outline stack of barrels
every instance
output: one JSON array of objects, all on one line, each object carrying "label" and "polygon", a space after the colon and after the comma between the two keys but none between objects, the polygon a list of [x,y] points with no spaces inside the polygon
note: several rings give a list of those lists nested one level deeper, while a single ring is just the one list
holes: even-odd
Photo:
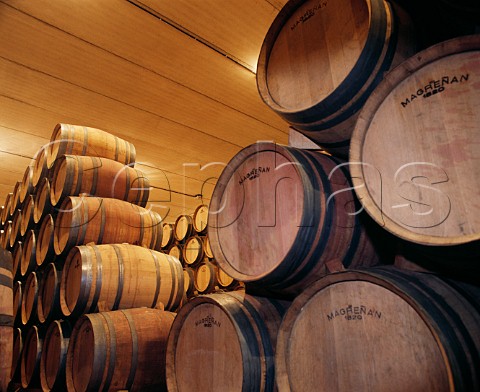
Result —
[{"label": "stack of barrels", "polygon": [[201,294],[206,294],[218,291],[231,291],[239,289],[243,287],[243,283],[233,278],[220,268],[213,255],[208,236],[208,218],[209,206],[206,204],[200,204],[195,209],[192,214],[179,214],[172,223],[163,223],[162,249],[166,253],[173,256],[181,261],[183,266],[185,291],[185,300]]},{"label": "stack of barrels", "polygon": [[[12,385],[31,389],[84,391],[102,388],[133,389],[165,389],[165,349],[168,332],[183,298],[183,270],[179,260],[161,251],[162,235],[162,219],[159,214],[146,208],[150,188],[148,178],[134,167],[136,153],[133,144],[99,129],[59,123],[52,133],[51,142],[39,151],[32,166],[27,167],[22,181],[17,183],[2,209],[2,247],[12,254],[14,336],[11,372]],[[127,358],[123,363],[117,363],[117,358]]]},{"label": "stack of barrels", "polygon": [[[408,14],[394,2],[342,0],[338,2],[303,0],[291,0],[282,8],[267,34],[258,60],[257,79],[260,95],[270,108],[289,122],[291,128],[314,141],[319,148],[307,149],[261,142],[245,147],[228,163],[217,182],[209,207],[208,239],[217,264],[233,278],[245,283],[245,292],[215,293],[193,298],[177,313],[167,344],[167,382],[170,391],[216,390],[289,391],[480,391],[480,243],[479,170],[480,120],[480,34],[460,36],[417,50],[416,39]],[[469,1],[455,3],[466,10],[480,10]]]}]

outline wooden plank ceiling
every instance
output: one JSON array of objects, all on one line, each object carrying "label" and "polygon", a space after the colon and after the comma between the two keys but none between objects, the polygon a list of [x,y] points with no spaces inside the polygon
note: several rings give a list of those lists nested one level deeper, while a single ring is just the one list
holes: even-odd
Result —
[{"label": "wooden plank ceiling", "polygon": [[209,201],[216,179],[227,162],[242,148],[258,140],[270,140],[285,144],[288,140],[288,126],[262,102],[257,91],[255,72],[257,59],[263,39],[270,25],[286,0],[101,0],[34,0],[0,0],[0,206],[22,176],[37,151],[48,142],[57,122],[100,128],[132,142],[137,150],[137,167],[145,172],[154,186],[150,198],[151,207],[162,213],[166,221],[172,221],[181,213],[191,213],[198,204]]}]

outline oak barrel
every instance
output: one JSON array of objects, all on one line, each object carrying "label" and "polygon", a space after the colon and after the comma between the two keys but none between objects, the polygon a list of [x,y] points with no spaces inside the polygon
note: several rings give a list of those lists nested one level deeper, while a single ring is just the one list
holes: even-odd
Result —
[{"label": "oak barrel", "polygon": [[21,368],[21,359],[23,347],[23,341],[22,330],[19,328],[14,328],[13,333],[12,359],[10,373],[10,378],[12,383],[20,384]]},{"label": "oak barrel", "polygon": [[23,292],[23,284],[25,284],[18,280],[13,283],[13,325],[16,326],[22,326],[21,319],[21,311]]},{"label": "oak barrel", "polygon": [[21,221],[22,217],[21,210],[17,209],[18,210],[15,210],[12,216],[12,223],[10,235],[8,244],[10,249],[13,249],[14,245],[18,242],[17,241],[21,239],[20,231]]},{"label": "oak barrel", "polygon": [[21,319],[22,326],[30,326],[38,322],[37,311],[38,298],[39,286],[41,282],[42,276],[36,272],[32,271],[29,274],[22,289]]},{"label": "oak barrel", "polygon": [[50,182],[48,178],[44,177],[39,182],[37,186],[37,191],[35,196],[34,211],[33,215],[35,224],[39,224],[44,216],[47,214],[52,214],[52,215],[56,213],[56,209],[53,208],[50,195],[51,189]]},{"label": "oak barrel", "polygon": [[34,161],[32,177],[32,185],[35,189],[43,178],[48,178],[47,155],[47,146],[43,146],[34,156]]},{"label": "oak barrel", "polygon": [[11,252],[0,249],[0,351],[1,355],[0,366],[0,390],[5,391],[10,380],[11,376],[12,352],[13,348],[13,328],[14,320],[13,297],[13,283],[12,266],[13,264]]},{"label": "oak barrel", "polygon": [[138,308],[93,314],[86,314],[77,321],[72,332],[67,353],[66,372],[66,378],[68,391],[128,390],[133,391],[166,391],[165,378],[165,352],[168,334],[176,314],[154,309]]},{"label": "oak barrel", "polygon": [[43,346],[42,354],[40,360],[40,382],[43,391],[66,391],[66,373],[65,371],[66,357],[72,328],[68,321],[62,320],[56,320],[51,323],[46,331]]},{"label": "oak barrel", "polygon": [[80,155],[85,155],[108,158],[122,163],[126,165],[130,165],[135,163],[136,152],[133,144],[112,134],[96,128],[76,125],[64,124],[57,124],[54,129],[47,151],[47,165],[50,169],[57,158],[65,154]]},{"label": "oak barrel", "polygon": [[175,243],[168,249],[167,253],[172,256],[178,259],[183,263],[183,246],[184,245]]},{"label": "oak barrel", "polygon": [[198,264],[194,270],[194,284],[195,288],[200,294],[204,294],[211,293],[215,290],[217,282],[216,267],[214,264],[208,261],[204,261]]},{"label": "oak barrel", "polygon": [[194,266],[201,262],[204,258],[203,239],[201,236],[193,235],[186,240],[183,246],[182,253],[183,251],[183,260],[185,264],[190,266]]},{"label": "oak barrel", "polygon": [[69,253],[65,261],[60,288],[60,303],[63,314],[68,317],[77,317],[84,313],[94,312],[98,308],[102,310],[113,310],[138,307],[163,308],[167,310],[176,310],[180,304],[184,289],[182,265],[178,259],[163,253],[143,247],[127,244],[106,244],[102,245],[88,245],[74,247]]},{"label": "oak barrel", "polygon": [[20,209],[21,204],[20,199],[20,194],[22,185],[22,181],[17,181],[14,186],[10,203],[10,215],[13,216],[16,210]]},{"label": "oak barrel", "polygon": [[186,214],[182,214],[177,217],[175,222],[174,229],[174,236],[176,240],[180,243],[184,243],[188,238],[194,234],[193,220],[192,216]]},{"label": "oak barrel", "polygon": [[207,232],[208,220],[208,206],[204,204],[197,206],[194,212],[192,217],[193,219],[193,226],[195,231],[199,234],[204,234]]},{"label": "oak barrel", "polygon": [[10,220],[11,220],[10,210],[10,206],[12,195],[13,197],[13,192],[11,192],[6,195],[3,207],[1,219],[1,223],[5,226],[7,221]]},{"label": "oak barrel", "polygon": [[277,382],[281,391],[337,390],[374,391],[391,390],[394,385],[401,386],[401,390],[416,392],[431,391],[474,391],[480,389],[480,374],[478,370],[480,355],[480,288],[451,280],[428,273],[401,271],[392,267],[381,267],[368,270],[347,271],[329,275],[314,283],[295,299],[284,318],[279,332],[276,355]]},{"label": "oak barrel", "polygon": [[23,344],[22,354],[20,359],[21,373],[21,383],[22,387],[31,389],[40,387],[39,371],[41,354],[42,354],[43,340],[45,332],[43,328],[33,325],[28,328]]},{"label": "oak barrel", "polygon": [[367,101],[359,118],[352,137],[350,156],[350,168],[356,193],[367,211],[379,224],[397,236],[412,242],[428,245],[452,245],[465,243],[480,239],[480,207],[478,203],[478,191],[480,187],[479,145],[480,141],[480,66],[480,35],[455,38],[430,47],[409,59],[388,74]]},{"label": "oak barrel", "polygon": [[334,2],[309,0],[290,0],[282,8],[272,23],[264,39],[258,59],[256,77],[259,94],[267,106],[284,119],[292,126],[328,150],[344,155],[348,154],[348,144],[358,112],[369,95],[383,78],[384,73],[406,58],[416,53],[415,41],[409,16],[397,6],[392,8],[391,2],[380,0],[342,0]]},{"label": "oak barrel", "polygon": [[14,246],[12,252],[13,265],[12,270],[13,277],[16,281],[17,280],[21,278],[21,273],[20,268],[22,260],[23,254],[23,246],[21,241],[17,241],[17,242]]},{"label": "oak barrel", "polygon": [[351,186],[348,173],[341,161],[322,153],[261,142],[244,148],[228,164],[217,181],[210,204],[208,234],[213,255],[219,267],[236,280],[283,294],[293,295],[301,291],[304,286],[327,273],[327,264],[333,260],[338,260],[346,267],[377,264],[382,256],[382,262],[387,262],[387,256],[382,253],[380,247],[387,243],[384,232],[362,212]]},{"label": "oak barrel", "polygon": [[62,317],[62,313],[60,307],[60,287],[62,271],[58,269],[55,263],[49,263],[45,268],[38,290],[37,307],[36,311],[39,324],[47,325],[52,321]]},{"label": "oak barrel", "polygon": [[167,249],[171,247],[175,241],[174,232],[174,224],[165,222],[162,225],[162,241],[161,245],[162,249]]},{"label": "oak barrel", "polygon": [[27,166],[24,173],[24,174],[22,178],[22,183],[20,193],[20,202],[23,204],[28,195],[30,195],[34,193],[34,187],[32,182],[33,180],[33,166]]},{"label": "oak barrel", "polygon": [[185,267],[183,268],[184,278],[184,291],[187,298],[190,298],[194,293],[195,288],[194,283],[194,279],[195,275],[194,270],[190,267]]},{"label": "oak barrel", "polygon": [[275,391],[275,375],[274,360],[276,340],[282,317],[289,304],[288,302],[248,295],[239,291],[229,293],[201,295],[193,298],[181,307],[172,326],[167,345],[167,383],[169,391]]},{"label": "oak barrel", "polygon": [[54,262],[56,257],[54,245],[54,234],[55,222],[53,216],[50,214],[46,214],[41,220],[39,229],[38,234],[37,246],[35,254],[36,265],[40,267],[44,264]]},{"label": "oak barrel", "polygon": [[29,194],[25,199],[22,206],[22,217],[20,229],[20,235],[24,237],[28,230],[33,229],[35,224],[34,217],[34,212],[35,200],[34,196]]},{"label": "oak barrel", "polygon": [[108,243],[127,243],[140,245],[157,250],[161,250],[162,229],[161,225],[162,219],[158,213],[118,199],[93,197],[67,197],[62,204],[55,220],[54,239],[54,246],[56,255],[65,255],[74,245],[81,245],[93,242],[97,244]]},{"label": "oak barrel", "polygon": [[71,155],[64,155],[56,160],[52,169],[52,183],[50,189],[51,202],[54,206],[60,203],[67,196],[77,196],[81,194],[103,197],[120,199],[145,207],[147,203],[149,195],[149,183],[148,179],[141,171],[111,159],[91,156]]},{"label": "oak barrel", "polygon": [[36,268],[36,261],[37,239],[38,233],[34,229],[27,231],[23,242],[22,243],[22,256],[20,266],[20,275],[22,279],[26,279],[30,272],[34,271]]}]

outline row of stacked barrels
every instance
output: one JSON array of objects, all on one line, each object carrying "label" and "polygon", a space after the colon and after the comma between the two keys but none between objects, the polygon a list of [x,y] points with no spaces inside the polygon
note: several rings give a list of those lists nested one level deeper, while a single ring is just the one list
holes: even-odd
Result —
[{"label": "row of stacked barrels", "polygon": [[[33,165],[26,168],[24,177],[7,198],[2,210],[2,249],[1,268],[3,289],[10,290],[10,297],[2,295],[2,306],[12,309],[0,317],[4,322],[5,344],[2,348],[2,359],[9,371],[2,369],[2,392],[11,378],[10,388],[53,390],[97,390],[97,383],[105,371],[104,386],[122,389],[141,388],[146,385],[162,388],[166,380],[161,371],[165,361],[162,355],[171,323],[184,298],[184,277],[182,264],[178,259],[161,251],[162,235],[162,217],[146,207],[150,188],[148,178],[135,167],[135,147],[130,143],[100,129],[59,123],[52,133],[51,142],[36,155]],[[129,363],[115,364],[127,355],[133,358]]]},{"label": "row of stacked barrels", "polygon": [[[194,297],[177,312],[167,343],[167,384],[170,391],[216,390],[269,391],[480,391],[480,244],[479,173],[480,113],[480,34],[460,36],[418,50],[408,13],[395,2],[342,0],[338,1],[290,0],[280,11],[265,37],[256,71],[260,98],[295,129],[322,148],[304,149],[263,142],[244,147],[226,166],[216,184],[209,207],[209,242],[218,265],[233,278],[245,283],[245,292],[217,293]],[[447,5],[457,10],[463,6],[468,17],[480,14],[477,1],[442,1],[430,4],[435,10]]]},{"label": "row of stacked barrels", "polygon": [[218,291],[230,291],[242,288],[243,283],[234,279],[220,268],[215,259],[210,246],[208,235],[208,214],[209,210],[207,204],[200,204],[195,209],[193,214],[181,214],[176,217],[175,221],[171,223],[165,222],[162,226],[163,231],[162,238],[162,248],[164,252],[175,257],[182,262],[184,274],[185,294],[187,300],[197,295],[212,293]]}]

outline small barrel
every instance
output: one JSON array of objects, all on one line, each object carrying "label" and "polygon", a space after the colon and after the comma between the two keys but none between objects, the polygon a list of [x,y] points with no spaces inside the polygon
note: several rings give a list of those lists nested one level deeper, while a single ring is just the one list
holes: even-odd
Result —
[{"label": "small barrel", "polygon": [[383,262],[393,262],[385,233],[362,211],[353,191],[345,162],[322,153],[261,142],[244,148],[226,166],[216,184],[210,204],[208,234],[215,261],[228,274],[238,281],[247,283],[260,289],[268,289],[286,297],[297,294],[307,285],[327,273],[330,262],[337,261],[345,268],[361,265],[368,266]]},{"label": "small barrel", "polygon": [[478,305],[480,297],[480,289],[476,286],[449,280],[444,277],[426,273],[401,271],[392,267],[383,267],[330,274],[311,285],[295,299],[283,319],[278,338],[275,364],[279,391],[337,390],[380,391],[391,390],[392,385],[402,385],[400,389],[414,392],[433,391],[474,391],[480,389],[480,374],[478,370],[480,347],[480,311]]},{"label": "small barrel", "polygon": [[39,182],[37,186],[37,192],[35,196],[34,213],[34,222],[39,225],[43,217],[48,214],[53,214],[54,212],[50,197],[50,182],[47,177],[43,177]]},{"label": "small barrel", "polygon": [[26,279],[29,273],[35,270],[37,265],[36,264],[37,237],[38,233],[34,230],[29,230],[26,235],[24,240],[22,243],[22,257],[20,265],[20,275],[22,279]]},{"label": "small barrel", "polygon": [[167,253],[171,256],[175,257],[183,263],[183,245],[181,244],[174,244],[169,248]]},{"label": "small barrel", "polygon": [[72,329],[69,322],[64,320],[56,320],[51,323],[46,331],[44,340],[42,353],[40,361],[40,382],[43,391],[66,391],[66,374],[65,369],[67,352]]},{"label": "small barrel", "polygon": [[32,389],[40,387],[39,370],[43,344],[44,330],[34,325],[33,325],[27,331],[23,345],[21,360],[21,383],[22,387]]},{"label": "small barrel", "polygon": [[95,128],[83,126],[66,124],[57,124],[51,136],[51,140],[48,147],[47,160],[48,169],[52,167],[56,159],[66,154],[79,155],[84,155],[108,158],[129,166],[135,163],[136,152],[133,144],[127,141],[102,130]]},{"label": "small barrel", "polygon": [[258,60],[256,77],[259,94],[267,106],[298,130],[329,151],[347,157],[349,141],[358,113],[365,101],[382,79],[385,73],[416,52],[416,41],[409,15],[397,6],[382,0],[343,0],[333,3],[310,0],[290,0],[285,4],[272,23],[264,39]]},{"label": "small barrel", "polygon": [[174,230],[174,234],[176,241],[183,244],[186,240],[188,238],[194,234],[193,221],[192,216],[186,214],[182,214],[177,217],[175,223]]},{"label": "small barrel", "polygon": [[64,155],[56,160],[52,169],[51,200],[54,206],[62,202],[66,196],[77,196],[81,194],[103,197],[120,199],[145,207],[147,203],[149,195],[149,182],[147,177],[140,171],[122,163],[110,159],[91,156],[71,155]]},{"label": "small barrel", "polygon": [[21,321],[23,326],[30,326],[38,321],[37,312],[38,297],[39,287],[41,276],[35,272],[31,272],[28,276],[24,286],[22,294],[21,315]]},{"label": "small barrel", "polygon": [[62,312],[66,317],[75,317],[85,313],[94,312],[97,308],[101,310],[113,310],[138,307],[163,308],[167,310],[176,310],[180,304],[183,293],[183,276],[182,265],[178,259],[163,253],[142,247],[128,244],[105,244],[92,246],[88,245],[74,247],[69,253],[65,262],[60,289],[60,300]]},{"label": "small barrel", "polygon": [[6,391],[11,377],[11,372],[13,341],[14,310],[13,307],[13,281],[12,268],[13,262],[11,252],[0,249],[0,351],[1,355],[0,368],[0,390]]},{"label": "small barrel", "polygon": [[174,224],[165,222],[162,225],[162,241],[161,245],[162,249],[167,249],[171,247],[175,241],[174,232]]},{"label": "small barrel", "polygon": [[45,263],[49,263],[55,261],[54,234],[55,223],[52,215],[50,214],[45,215],[40,223],[40,228],[38,233],[38,237],[37,246],[35,254],[36,259],[36,265],[39,267]]},{"label": "small barrel", "polygon": [[193,226],[195,231],[199,234],[204,234],[207,232],[208,220],[208,206],[203,204],[198,206],[197,206],[194,212],[192,217],[193,219]]},{"label": "small barrel", "polygon": [[217,280],[219,286],[224,289],[229,289],[237,286],[238,282],[224,271],[221,268],[217,267],[216,270],[216,282]]},{"label": "small barrel", "polygon": [[47,147],[43,146],[36,154],[34,157],[35,161],[34,162],[32,178],[32,186],[36,188],[37,186],[43,178],[48,178],[47,157]]},{"label": "small barrel", "polygon": [[20,202],[23,204],[28,195],[32,195],[34,193],[33,178],[33,166],[27,166],[23,176],[22,179],[22,183],[20,193]]},{"label": "small barrel", "polygon": [[55,219],[54,246],[56,255],[64,255],[74,246],[93,242],[97,244],[110,243],[128,243],[138,245],[157,250],[161,250],[162,229],[161,225],[162,219],[158,213],[124,201],[110,198],[88,197],[67,197],[63,203]]},{"label": "small barrel", "polygon": [[208,236],[209,235],[206,235],[203,240],[203,247],[205,256],[209,259],[213,259],[214,257],[213,253],[211,249],[210,242]]},{"label": "small barrel", "polygon": [[67,387],[69,391],[95,391],[106,390],[113,386],[118,390],[140,391],[147,390],[166,391],[165,378],[165,352],[168,335],[175,317],[174,313],[154,309],[139,308],[84,315],[77,321],[72,332],[67,353],[66,372]]},{"label": "small barrel", "polygon": [[194,284],[195,288],[200,294],[204,294],[211,293],[215,290],[217,282],[216,277],[216,266],[212,263],[208,261],[204,261],[198,265],[195,269],[194,280]]},{"label": "small barrel", "polygon": [[6,196],[3,207],[4,207],[2,211],[1,222],[4,227],[5,227],[7,221],[10,220],[11,220],[10,209],[11,197],[12,199],[13,193],[11,192],[6,195]]},{"label": "small barrel", "polygon": [[60,306],[60,287],[62,271],[57,269],[55,263],[49,263],[45,269],[38,289],[37,310],[37,317],[40,324],[48,325],[53,320],[61,318],[62,314]]},{"label": "small barrel", "polygon": [[194,284],[195,274],[194,270],[190,267],[185,267],[183,268],[184,280],[184,290],[187,297],[188,298],[189,298],[194,294],[195,286]]},{"label": "small barrel", "polygon": [[25,199],[22,208],[22,217],[20,229],[20,235],[24,237],[27,231],[34,228],[35,223],[34,219],[34,215],[35,199],[33,195],[28,195]]},{"label": "small barrel", "polygon": [[12,218],[12,229],[10,235],[9,241],[9,245],[10,249],[13,249],[16,243],[21,239],[20,230],[22,218],[22,210],[18,209],[14,211]]},{"label": "small barrel", "polygon": [[235,292],[210,294],[195,297],[183,305],[179,311],[172,326],[167,345],[167,383],[169,391],[275,391],[275,374],[274,363],[276,340],[282,317],[289,303],[272,299],[252,296],[239,291]]},{"label": "small barrel", "polygon": [[10,215],[13,216],[16,210],[20,209],[21,203],[20,198],[20,194],[22,185],[22,181],[17,181],[14,186],[14,188],[12,194],[10,205]]},{"label": "small barrel", "polygon": [[470,36],[458,37],[432,46],[407,60],[389,73],[367,101],[355,127],[350,150],[350,169],[355,190],[365,209],[378,223],[396,236],[411,242],[431,246],[452,246],[480,240],[480,206],[477,200],[480,187],[480,168],[478,164],[480,137],[480,85],[477,81],[480,77],[480,34]]},{"label": "small barrel", "polygon": [[203,238],[199,236],[195,235],[190,237],[186,240],[182,250],[183,254],[183,260],[185,264],[190,266],[194,266],[200,263],[204,258]]}]

